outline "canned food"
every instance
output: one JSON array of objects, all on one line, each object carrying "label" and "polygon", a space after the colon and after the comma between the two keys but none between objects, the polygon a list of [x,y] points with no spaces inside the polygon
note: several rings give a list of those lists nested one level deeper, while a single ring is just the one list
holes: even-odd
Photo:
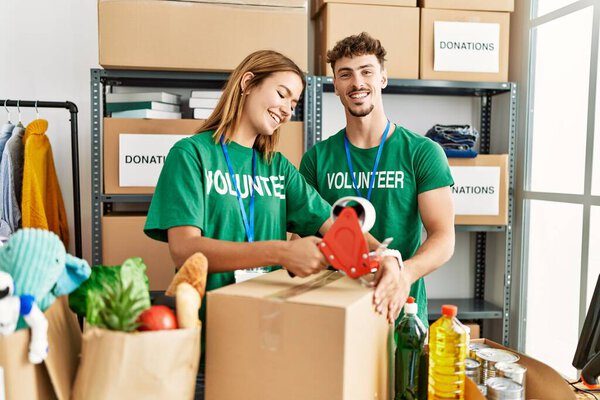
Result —
[{"label": "canned food", "polygon": [[526,385],[526,374],[527,368],[520,364],[516,363],[497,362],[495,366],[497,376],[502,377],[506,377],[519,384],[523,387],[523,395],[520,399],[525,399]]},{"label": "canned food", "polygon": [[495,366],[498,362],[513,363],[519,361],[519,356],[511,352],[505,350],[492,348],[485,348],[477,351],[477,356],[481,363],[482,367],[482,382],[486,383],[487,379],[491,378],[496,376],[496,371]]},{"label": "canned food", "polygon": [[487,394],[487,400],[519,400],[523,398],[523,387],[519,384],[515,382],[510,379],[502,377],[494,377],[486,380]]},{"label": "canned food", "polygon": [[481,363],[478,361],[471,358],[466,358],[465,363],[465,372],[466,376],[470,378],[477,384],[481,384]]},{"label": "canned food", "polygon": [[487,396],[487,389],[486,385],[482,384],[478,384],[477,386],[480,392],[485,396]]},{"label": "canned food", "polygon": [[490,346],[486,344],[482,343],[470,343],[468,346],[468,357],[476,360],[479,361],[476,354],[479,349],[488,348],[490,348]]}]

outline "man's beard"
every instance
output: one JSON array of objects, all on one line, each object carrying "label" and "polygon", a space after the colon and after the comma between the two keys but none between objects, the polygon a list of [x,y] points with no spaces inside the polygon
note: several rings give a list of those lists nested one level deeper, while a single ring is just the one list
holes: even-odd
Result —
[{"label": "man's beard", "polygon": [[364,117],[371,113],[373,111],[374,107],[374,106],[372,103],[371,105],[367,110],[363,111],[355,111],[350,107],[347,108],[349,113],[353,116],[356,117]]}]

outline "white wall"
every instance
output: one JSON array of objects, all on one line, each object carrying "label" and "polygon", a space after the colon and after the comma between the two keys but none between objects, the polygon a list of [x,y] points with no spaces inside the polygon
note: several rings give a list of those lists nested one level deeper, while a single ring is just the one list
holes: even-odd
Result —
[{"label": "white wall", "polygon": [[[79,154],[82,215],[82,238],[84,258],[90,260],[91,226],[90,220],[91,204],[90,169],[90,68],[98,68],[97,21],[97,8],[95,0],[0,0],[0,23],[2,34],[0,41],[0,99],[58,101],[73,101],[79,109]],[[65,109],[40,109],[40,117],[49,120],[48,135],[51,141],[55,164],[69,219],[71,237],[69,252],[74,253],[73,197],[71,171],[70,131],[69,112]],[[22,120],[25,125],[36,117],[34,109],[22,108]],[[5,110],[0,107],[0,124],[5,123],[7,116]],[[12,122],[18,119],[16,109],[10,108]]]}]

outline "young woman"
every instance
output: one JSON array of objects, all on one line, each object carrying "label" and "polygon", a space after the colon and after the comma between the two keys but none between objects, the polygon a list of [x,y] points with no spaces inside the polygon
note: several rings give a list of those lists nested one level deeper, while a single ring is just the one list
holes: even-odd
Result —
[{"label": "young woman", "polygon": [[[207,280],[207,290],[218,288],[235,282],[235,270],[277,265],[300,277],[308,276],[325,268],[328,264],[317,246],[319,239],[311,235],[325,232],[329,226],[330,207],[304,179],[290,162],[274,149],[279,139],[279,127],[290,120],[304,87],[303,73],[296,64],[282,54],[272,51],[258,51],[249,55],[232,73],[217,106],[198,134],[180,141],[171,149],[163,167],[149,210],[144,232],[152,238],[168,242],[172,258],[179,266],[194,252],[201,252],[208,258],[209,272]],[[304,237],[298,240],[286,241],[286,232],[292,232]],[[204,301],[201,317],[205,316]]]}]

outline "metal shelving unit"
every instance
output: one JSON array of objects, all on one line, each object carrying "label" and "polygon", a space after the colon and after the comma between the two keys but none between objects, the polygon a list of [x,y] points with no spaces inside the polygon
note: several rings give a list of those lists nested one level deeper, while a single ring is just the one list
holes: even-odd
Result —
[{"label": "metal shelving unit", "polygon": [[[509,316],[512,280],[512,239],[514,176],[517,102],[516,84],[511,82],[471,82],[408,80],[390,79],[383,94],[413,94],[448,96],[464,96],[480,98],[480,154],[489,154],[490,146],[492,103],[493,96],[500,94],[510,95],[508,117],[509,190],[507,210],[509,223],[505,226],[479,226],[457,225],[456,232],[472,232],[475,236],[475,281],[473,297],[466,299],[429,299],[428,313],[431,318],[439,318],[441,304],[450,303],[459,305],[459,318],[479,320],[494,319],[502,319],[502,342],[508,346],[509,330]],[[486,246],[488,233],[501,233],[505,235],[504,260],[503,305],[497,305],[485,300]],[[306,93],[307,99],[305,120],[306,146],[310,147],[322,140],[322,98],[324,92],[333,92],[333,77],[308,76]]]}]

